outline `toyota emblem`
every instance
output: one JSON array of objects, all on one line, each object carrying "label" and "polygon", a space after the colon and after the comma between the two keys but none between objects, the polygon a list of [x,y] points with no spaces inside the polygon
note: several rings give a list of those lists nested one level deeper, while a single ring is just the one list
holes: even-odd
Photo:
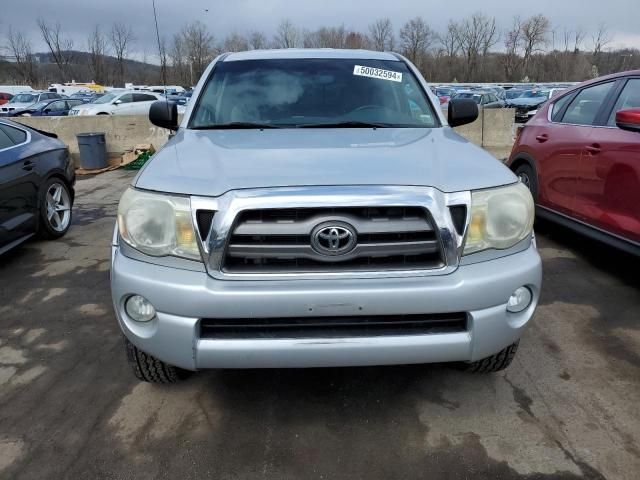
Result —
[{"label": "toyota emblem", "polygon": [[349,224],[342,222],[326,222],[316,226],[312,231],[311,240],[311,246],[317,252],[324,255],[331,256],[343,255],[352,251],[356,245],[356,236],[355,229]]}]

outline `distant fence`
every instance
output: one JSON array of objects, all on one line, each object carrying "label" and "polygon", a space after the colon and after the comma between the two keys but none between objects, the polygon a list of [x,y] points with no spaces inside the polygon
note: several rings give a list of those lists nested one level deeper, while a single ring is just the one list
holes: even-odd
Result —
[{"label": "distant fence", "polygon": [[[120,155],[138,144],[145,143],[151,143],[158,149],[167,142],[169,130],[157,127],[150,123],[146,116],[118,116],[101,115],[97,116],[39,117],[17,117],[11,119],[38,129],[56,133],[61,140],[68,145],[72,157],[77,161],[79,153],[76,137],[77,133],[100,132],[105,132],[108,155],[113,156]],[[484,147],[498,158],[503,159],[507,157],[513,142],[514,109],[488,109],[482,111],[478,119],[471,124],[456,128],[456,131],[478,146]]]}]

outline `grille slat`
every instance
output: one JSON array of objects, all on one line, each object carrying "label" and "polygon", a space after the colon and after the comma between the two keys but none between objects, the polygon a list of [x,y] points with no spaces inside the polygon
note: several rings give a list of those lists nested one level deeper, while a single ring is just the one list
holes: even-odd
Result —
[{"label": "grille slat", "polygon": [[390,335],[418,335],[463,332],[467,330],[467,315],[463,312],[440,314],[383,315],[369,316],[313,317],[271,318],[249,318],[227,319],[205,318],[200,321],[200,338],[207,338],[314,338]]},{"label": "grille slat", "polygon": [[[223,271],[233,273],[268,273],[313,272],[432,269],[444,266],[443,257],[435,229],[428,213],[422,207],[377,207],[335,208],[266,209],[245,211],[240,213],[231,231],[224,258]],[[324,255],[312,247],[312,233],[318,225],[333,222],[346,223],[356,231],[357,243],[352,251],[340,255]]]}]

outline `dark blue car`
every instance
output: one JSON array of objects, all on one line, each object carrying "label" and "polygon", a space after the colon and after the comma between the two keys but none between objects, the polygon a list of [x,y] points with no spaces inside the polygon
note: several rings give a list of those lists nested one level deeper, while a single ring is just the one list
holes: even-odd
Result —
[{"label": "dark blue car", "polygon": [[80,104],[85,103],[82,99],[56,99],[52,100],[46,100],[35,103],[21,110],[15,110],[9,113],[9,116],[15,117],[20,116],[67,116],[70,109]]}]

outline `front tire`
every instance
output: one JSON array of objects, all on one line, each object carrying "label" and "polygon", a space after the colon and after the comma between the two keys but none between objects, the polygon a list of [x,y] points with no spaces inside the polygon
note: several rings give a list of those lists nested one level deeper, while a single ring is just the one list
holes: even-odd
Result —
[{"label": "front tire", "polygon": [[538,184],[536,175],[532,167],[527,163],[522,163],[513,171],[523,184],[529,189],[535,202],[537,201],[538,188]]},{"label": "front tire", "polygon": [[464,370],[474,373],[491,373],[500,371],[506,369],[512,362],[518,349],[519,341],[517,341],[499,352],[495,354],[480,360],[466,364],[464,364]]},{"label": "front tire", "polygon": [[125,337],[124,341],[128,361],[132,369],[134,374],[139,380],[150,383],[167,384],[178,382],[188,376],[189,372],[161,361],[153,356],[146,353],[139,349],[134,345]]},{"label": "front tire", "polygon": [[39,231],[40,236],[46,239],[54,239],[59,238],[65,235],[70,227],[72,218],[72,212],[73,198],[66,183],[59,178],[55,177],[45,182],[42,190],[39,207],[40,220]]}]

